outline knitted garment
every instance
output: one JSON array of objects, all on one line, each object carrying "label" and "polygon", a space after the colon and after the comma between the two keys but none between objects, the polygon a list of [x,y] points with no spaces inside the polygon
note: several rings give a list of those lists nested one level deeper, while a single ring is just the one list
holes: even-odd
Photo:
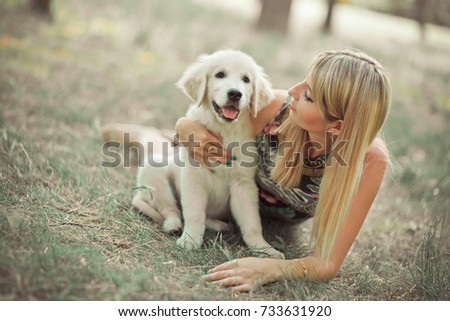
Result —
[{"label": "knitted garment", "polygon": [[260,160],[256,173],[256,182],[260,190],[260,199],[259,203],[261,215],[273,217],[291,221],[301,220],[313,216],[318,200],[319,194],[319,188],[326,159],[326,155],[311,159],[305,159],[303,173],[298,185],[294,188],[283,188],[270,178],[271,169],[275,167],[275,162],[278,150],[278,141],[276,130],[281,123],[284,116],[289,109],[286,102],[277,114],[273,119],[256,138]]}]

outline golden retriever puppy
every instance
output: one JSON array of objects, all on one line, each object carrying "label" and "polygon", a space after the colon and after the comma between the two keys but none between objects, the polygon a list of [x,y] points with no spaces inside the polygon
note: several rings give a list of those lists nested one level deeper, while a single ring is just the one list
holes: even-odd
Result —
[{"label": "golden retriever puppy", "polygon": [[[230,164],[217,164],[212,171],[190,159],[185,148],[180,148],[178,161],[171,155],[168,166],[155,166],[147,165],[138,172],[137,184],[150,186],[150,190],[140,190],[134,197],[133,204],[137,209],[163,225],[163,230],[169,233],[177,232],[183,228],[182,236],[177,240],[177,245],[188,250],[199,248],[202,244],[205,227],[218,231],[226,229],[228,225],[223,221],[229,218],[230,213],[239,227],[245,242],[256,255],[282,258],[283,254],[276,250],[263,239],[258,204],[258,192],[254,177],[256,169],[257,153],[255,140],[252,129],[251,118],[256,116],[258,109],[266,105],[274,98],[271,86],[261,67],[248,55],[238,51],[224,50],[208,55],[203,55],[187,69],[177,84],[188,97],[194,102],[187,112],[187,117],[202,123],[210,130],[221,134],[225,146],[232,147],[234,161]],[[158,159],[163,162],[164,154]]]}]

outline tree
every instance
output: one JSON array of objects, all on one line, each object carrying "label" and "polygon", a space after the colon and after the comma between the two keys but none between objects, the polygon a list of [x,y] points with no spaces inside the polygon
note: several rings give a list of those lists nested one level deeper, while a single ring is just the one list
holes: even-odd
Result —
[{"label": "tree", "polygon": [[42,15],[46,16],[51,17],[51,0],[31,0],[31,6],[34,11]]},{"label": "tree", "polygon": [[426,6],[428,1],[426,0],[415,0],[415,4],[414,8],[415,14],[415,18],[418,23],[420,28],[421,38],[424,42],[425,38],[425,24]]},{"label": "tree", "polygon": [[323,28],[323,31],[327,33],[329,33],[331,30],[331,26],[333,11],[336,0],[327,0],[328,4],[328,7],[327,14]]},{"label": "tree", "polygon": [[257,28],[261,30],[275,30],[284,33],[286,33],[288,29],[288,23],[292,0],[261,0],[262,8],[260,16],[257,24]]}]

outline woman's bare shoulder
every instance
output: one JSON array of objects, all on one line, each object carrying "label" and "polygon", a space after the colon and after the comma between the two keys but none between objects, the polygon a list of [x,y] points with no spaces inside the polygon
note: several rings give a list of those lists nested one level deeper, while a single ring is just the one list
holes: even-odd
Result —
[{"label": "woman's bare shoulder", "polygon": [[274,89],[275,99],[271,103],[259,110],[257,115],[252,122],[255,136],[261,132],[264,128],[272,119],[280,109],[288,94],[286,90]]},{"label": "woman's bare shoulder", "polygon": [[389,163],[389,152],[387,147],[385,143],[381,138],[378,137],[377,136],[369,147],[366,153],[365,162],[367,163],[371,161],[379,161],[385,163]]}]

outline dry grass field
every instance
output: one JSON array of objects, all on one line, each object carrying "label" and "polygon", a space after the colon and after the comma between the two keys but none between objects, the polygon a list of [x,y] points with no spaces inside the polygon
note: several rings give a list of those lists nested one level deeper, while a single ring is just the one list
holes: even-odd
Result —
[{"label": "dry grass field", "polygon": [[[158,0],[146,1],[93,0],[89,1],[54,0],[52,23],[33,16],[22,1],[0,0],[0,299],[5,300],[449,300],[449,263],[450,127],[450,47],[445,42],[425,43],[409,39],[398,39],[394,31],[384,38],[361,34],[361,29],[343,33],[342,24],[333,35],[322,35],[313,24],[284,36],[254,31],[251,17],[195,1]],[[390,72],[394,91],[392,113],[382,133],[392,153],[393,164],[366,222],[337,278],[327,283],[312,283],[299,280],[267,285],[250,294],[235,294],[226,289],[202,283],[200,277],[209,268],[230,259],[250,255],[238,233],[219,235],[207,233],[201,250],[187,253],[175,247],[175,237],[165,235],[158,226],[131,209],[135,172],[134,168],[105,168],[100,166],[103,159],[99,128],[110,121],[170,128],[185,113],[188,101],[174,85],[186,67],[200,54],[223,48],[239,49],[251,54],[265,69],[276,88],[287,88],[302,79],[314,56],[322,50],[359,47],[380,60]],[[264,221],[266,238],[290,258],[307,255],[311,221],[292,226],[273,221]],[[448,41],[450,33],[442,29],[437,37]]]}]

